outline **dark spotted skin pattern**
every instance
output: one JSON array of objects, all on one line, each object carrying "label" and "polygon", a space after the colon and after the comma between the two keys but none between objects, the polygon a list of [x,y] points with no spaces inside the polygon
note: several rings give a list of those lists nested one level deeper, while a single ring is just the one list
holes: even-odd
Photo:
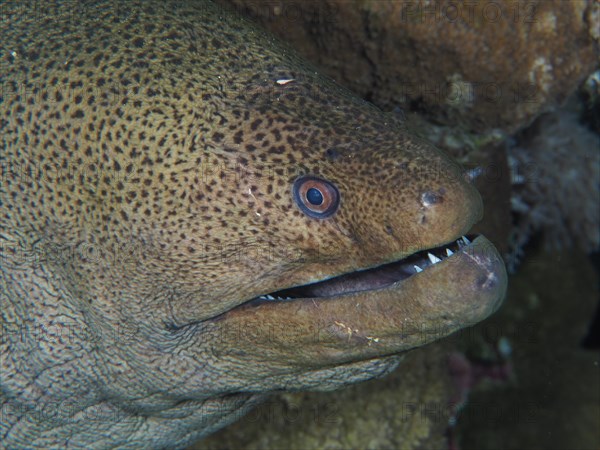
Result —
[{"label": "dark spotted skin pattern", "polygon": [[[272,389],[331,389],[387,373],[397,365],[401,348],[396,340],[380,350],[345,337],[328,350],[315,343],[299,346],[283,337],[273,346],[267,337],[257,340],[262,322],[286,326],[286,321],[311,316],[280,303],[254,308],[235,308],[261,294],[392,261],[421,249],[449,242],[467,230],[480,214],[480,198],[463,180],[457,167],[429,145],[413,138],[389,117],[315,73],[286,48],[242,19],[205,1],[176,2],[152,0],[118,2],[12,2],[2,6],[1,86],[0,111],[2,179],[1,191],[2,421],[0,439],[5,447],[182,447],[234,420]],[[324,221],[308,217],[295,205],[291,191],[294,181],[305,174],[333,182],[340,192],[340,210]],[[439,281],[410,292],[416,298]],[[300,299],[294,308],[310,308]],[[365,324],[374,316],[360,315]]]}]

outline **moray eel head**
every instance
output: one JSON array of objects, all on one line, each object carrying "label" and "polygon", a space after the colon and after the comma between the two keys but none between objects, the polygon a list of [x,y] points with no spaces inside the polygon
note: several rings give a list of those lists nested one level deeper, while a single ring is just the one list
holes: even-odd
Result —
[{"label": "moray eel head", "polygon": [[[482,213],[481,199],[475,189],[465,181],[459,168],[426,143],[415,141],[398,129],[387,135],[381,130],[379,137],[349,150],[325,148],[315,158],[318,163],[285,180],[281,195],[290,211],[268,222],[272,231],[264,244],[273,242],[273,265],[253,264],[251,270],[256,278],[249,283],[241,303],[208,320],[225,335],[239,333],[235,346],[228,349],[243,360],[262,362],[266,377],[273,364],[312,370],[400,353],[424,344],[482,320],[498,308],[505,294],[506,276],[503,263],[492,244],[482,236],[466,234]],[[288,236],[283,242],[274,236],[281,232]],[[251,247],[244,251],[254,258]]]},{"label": "moray eel head", "polygon": [[[0,112],[4,142],[2,192],[2,326],[25,327],[2,340],[2,401],[18,412],[2,417],[6,446],[121,446],[180,447],[223,426],[272,390],[330,389],[385,374],[397,366],[402,353],[484,319],[500,305],[506,289],[506,272],[497,251],[484,237],[467,234],[482,213],[481,197],[464,178],[461,168],[428,143],[415,138],[393,118],[321,76],[273,38],[210,2],[79,2],[54,2],[42,21],[33,7],[18,7],[4,20]],[[52,422],[27,413],[30,401],[36,406],[68,400],[71,414]],[[69,330],[68,338],[48,339],[34,330]],[[88,420],[87,411],[108,413],[106,420]]]}]

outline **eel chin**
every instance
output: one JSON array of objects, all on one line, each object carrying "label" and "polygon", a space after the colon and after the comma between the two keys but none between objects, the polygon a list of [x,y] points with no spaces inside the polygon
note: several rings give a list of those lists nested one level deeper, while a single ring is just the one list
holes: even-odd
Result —
[{"label": "eel chin", "polygon": [[507,277],[503,261],[494,246],[483,236],[462,237],[448,245],[419,252],[397,261],[366,270],[349,273],[317,283],[282,290],[262,295],[223,314],[215,324],[224,331],[232,332],[246,330],[236,344],[244,354],[249,353],[258,360],[284,358],[290,362],[303,365],[329,365],[394,354],[428,343],[483,320],[500,306],[506,291]]}]

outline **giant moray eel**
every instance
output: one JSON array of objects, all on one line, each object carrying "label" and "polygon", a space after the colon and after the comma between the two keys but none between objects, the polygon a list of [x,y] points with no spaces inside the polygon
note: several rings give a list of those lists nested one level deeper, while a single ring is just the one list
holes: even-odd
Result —
[{"label": "giant moray eel", "polygon": [[205,1],[169,2],[154,0],[141,2],[12,2],[2,5],[1,105],[2,171],[2,390],[2,445],[8,447],[181,447],[233,421],[272,391],[335,388],[386,374],[398,365],[403,353],[489,316],[502,302],[506,285],[504,266],[492,245],[481,236],[461,238],[482,215],[481,198],[456,165],[429,144],[415,138],[391,118],[315,72],[281,44],[244,20]]}]

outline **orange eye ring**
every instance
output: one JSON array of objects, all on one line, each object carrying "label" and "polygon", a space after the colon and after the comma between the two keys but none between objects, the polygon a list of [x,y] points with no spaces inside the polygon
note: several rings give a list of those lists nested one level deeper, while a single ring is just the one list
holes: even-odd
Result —
[{"label": "orange eye ring", "polygon": [[295,181],[293,187],[293,196],[296,203],[304,213],[313,218],[322,219],[329,217],[335,213],[339,207],[340,197],[339,192],[333,183],[311,176],[304,176]]}]

